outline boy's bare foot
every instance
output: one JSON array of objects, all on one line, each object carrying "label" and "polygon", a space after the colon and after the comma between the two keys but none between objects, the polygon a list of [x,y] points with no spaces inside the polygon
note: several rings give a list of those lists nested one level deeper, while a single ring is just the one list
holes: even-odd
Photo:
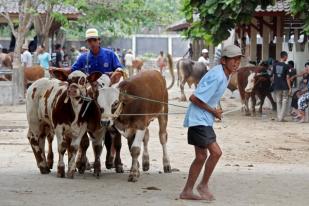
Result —
[{"label": "boy's bare foot", "polygon": [[187,192],[183,191],[180,195],[179,197],[180,199],[193,200],[202,200],[202,198],[200,196],[196,195],[192,192]]},{"label": "boy's bare foot", "polygon": [[203,200],[206,200],[211,201],[215,200],[215,199],[212,193],[209,191],[208,186],[206,186],[198,185],[197,188],[197,190],[201,196]]}]

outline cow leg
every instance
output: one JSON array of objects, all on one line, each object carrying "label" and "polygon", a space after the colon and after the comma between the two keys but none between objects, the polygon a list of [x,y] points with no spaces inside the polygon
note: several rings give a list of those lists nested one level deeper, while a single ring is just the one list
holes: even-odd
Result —
[{"label": "cow leg", "polygon": [[140,174],[139,171],[139,165],[138,158],[140,154],[140,152],[141,144],[143,140],[145,135],[146,129],[142,130],[137,130],[137,131],[130,150],[132,158],[132,164],[128,181],[131,182],[136,182]]},{"label": "cow leg", "polygon": [[115,131],[115,137],[113,138],[114,142],[114,146],[116,151],[115,164],[114,162],[116,172],[118,173],[122,173],[124,172],[123,167],[122,161],[121,160],[120,153],[122,145],[121,140],[121,134],[117,131]]},{"label": "cow leg", "polygon": [[180,84],[180,85],[181,94],[180,101],[187,101],[184,91],[184,86],[186,82],[185,80],[182,80]]},{"label": "cow leg", "polygon": [[272,110],[275,111],[276,111],[277,106],[276,103],[273,98],[270,92],[266,95],[267,97],[270,101],[272,105]]},{"label": "cow leg", "polygon": [[89,168],[91,168],[90,167],[86,154],[86,152],[89,146],[89,139],[87,133],[85,133],[82,138],[81,141],[78,152],[76,164],[76,168],[77,168],[79,173],[82,174],[84,174],[85,170]]},{"label": "cow leg", "polygon": [[246,116],[250,116],[249,105],[248,107],[249,100],[249,96],[250,98],[249,94],[246,94],[244,101],[244,105],[245,113]]},{"label": "cow leg", "polygon": [[45,141],[45,136],[43,139],[42,135],[40,135],[39,129],[33,129],[29,128],[27,136],[36,159],[38,168],[40,169],[41,174],[47,174],[51,171],[50,170],[47,165],[45,155],[45,151],[43,147],[42,149],[43,141]]},{"label": "cow leg", "polygon": [[259,108],[259,113],[262,114],[263,110],[262,111],[265,99],[265,95],[261,95],[260,98],[260,102],[261,100]]},{"label": "cow leg", "polygon": [[105,165],[107,169],[110,169],[114,167],[113,162],[114,164],[114,156],[112,156],[113,139],[111,133],[110,135],[110,131],[107,131],[105,136],[105,140],[104,143],[107,151],[106,154],[106,158]]},{"label": "cow leg", "polygon": [[82,136],[74,137],[71,138],[70,144],[68,144],[68,172],[67,174],[68,178],[74,178],[76,167],[76,160],[77,152],[81,142],[83,135]]},{"label": "cow leg", "polygon": [[254,92],[251,96],[251,102],[252,112],[252,116],[255,116],[256,114],[255,108],[256,104],[256,98]]},{"label": "cow leg", "polygon": [[106,129],[104,128],[100,128],[102,129],[95,131],[97,132],[91,133],[90,134],[91,138],[92,136],[92,145],[94,153],[95,160],[94,163],[93,168],[94,166],[94,175],[97,177],[99,177],[101,173],[101,167],[100,158],[103,148],[103,140],[105,139]]},{"label": "cow leg", "polygon": [[50,131],[47,137],[48,143],[48,148],[47,163],[48,168],[51,169],[53,168],[53,161],[54,157],[53,153],[52,144],[54,136],[55,135],[51,132]]},{"label": "cow leg", "polygon": [[143,171],[148,171],[149,169],[149,155],[148,150],[149,134],[149,130],[147,127],[143,141],[144,145],[144,149],[143,153],[142,160]]},{"label": "cow leg", "polygon": [[[170,173],[171,171],[170,161],[167,152],[166,144],[167,142],[167,130],[166,132],[168,118],[167,115],[161,115],[158,117],[159,125],[159,132],[160,142],[162,146],[163,152],[163,168],[165,173]],[[167,113],[167,106],[164,111],[165,112]]]},{"label": "cow leg", "polygon": [[58,147],[58,151],[59,157],[57,169],[57,177],[65,178],[65,165],[63,159],[65,152],[67,148],[67,143],[65,138],[64,140],[64,135],[62,133],[58,132],[57,132],[56,136],[57,136]]}]

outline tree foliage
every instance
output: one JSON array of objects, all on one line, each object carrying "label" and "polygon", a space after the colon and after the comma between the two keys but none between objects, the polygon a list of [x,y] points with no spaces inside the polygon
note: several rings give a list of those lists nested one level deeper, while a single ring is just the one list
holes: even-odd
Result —
[{"label": "tree foliage", "polygon": [[[192,26],[187,30],[183,33],[189,38],[202,38],[209,42],[213,43],[216,45],[222,41],[228,38],[230,34],[229,31],[233,29],[238,24],[245,24],[250,22],[257,6],[260,5],[263,9],[270,5],[274,4],[276,2],[273,0],[203,0],[183,0],[182,5],[182,9],[186,17],[187,21],[191,22]],[[308,30],[309,23],[308,16],[308,12],[309,4],[308,0],[291,0],[291,7],[294,14],[302,13],[307,16],[306,21],[306,29]],[[199,17],[197,21],[193,21],[193,18],[195,15]]]},{"label": "tree foliage", "polygon": [[111,36],[119,36],[133,33],[138,31],[140,28],[145,27],[152,28],[157,25],[165,25],[170,24],[180,18],[181,18],[181,0],[113,0],[115,1],[108,0],[94,1],[88,0],[86,4],[80,4],[78,8],[82,11],[84,15],[79,21],[69,25],[67,28],[71,30],[77,30],[84,31],[86,27],[94,26],[101,31],[103,31]]},{"label": "tree foliage", "polygon": [[295,15],[299,15],[303,17],[305,22],[304,30],[306,34],[309,34],[309,1],[307,0],[291,0],[291,5],[290,3],[292,14]]}]

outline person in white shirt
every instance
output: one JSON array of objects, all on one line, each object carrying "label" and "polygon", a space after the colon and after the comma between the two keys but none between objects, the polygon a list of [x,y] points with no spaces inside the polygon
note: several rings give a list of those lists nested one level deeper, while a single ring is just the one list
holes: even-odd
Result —
[{"label": "person in white shirt", "polygon": [[26,68],[31,67],[32,65],[32,56],[30,52],[28,51],[28,47],[27,45],[23,45],[22,48],[23,54],[22,52],[21,58],[21,62],[23,67]]},{"label": "person in white shirt", "polygon": [[133,56],[132,51],[130,48],[125,56],[125,65],[129,72],[129,76],[130,78],[133,74],[133,66],[134,54]]},{"label": "person in white shirt", "polygon": [[202,55],[199,57],[198,62],[204,63],[207,68],[208,71],[209,69],[209,63],[208,50],[207,49],[203,49],[202,51]]}]

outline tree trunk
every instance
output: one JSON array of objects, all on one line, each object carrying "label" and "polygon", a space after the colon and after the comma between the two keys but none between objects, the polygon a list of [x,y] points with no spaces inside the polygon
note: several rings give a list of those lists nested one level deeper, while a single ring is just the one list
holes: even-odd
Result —
[{"label": "tree trunk", "polygon": [[23,69],[21,65],[21,57],[20,59],[21,53],[21,48],[25,40],[25,34],[19,31],[16,39],[16,43],[14,51],[13,62],[13,73],[12,77],[13,87],[13,104],[17,104],[19,100],[24,99],[25,95],[24,90],[24,74]]},{"label": "tree trunk", "polygon": [[205,45],[205,43],[203,39],[194,39],[192,44],[193,50],[193,54],[192,59],[195,61],[197,61],[201,54],[201,52]]}]

